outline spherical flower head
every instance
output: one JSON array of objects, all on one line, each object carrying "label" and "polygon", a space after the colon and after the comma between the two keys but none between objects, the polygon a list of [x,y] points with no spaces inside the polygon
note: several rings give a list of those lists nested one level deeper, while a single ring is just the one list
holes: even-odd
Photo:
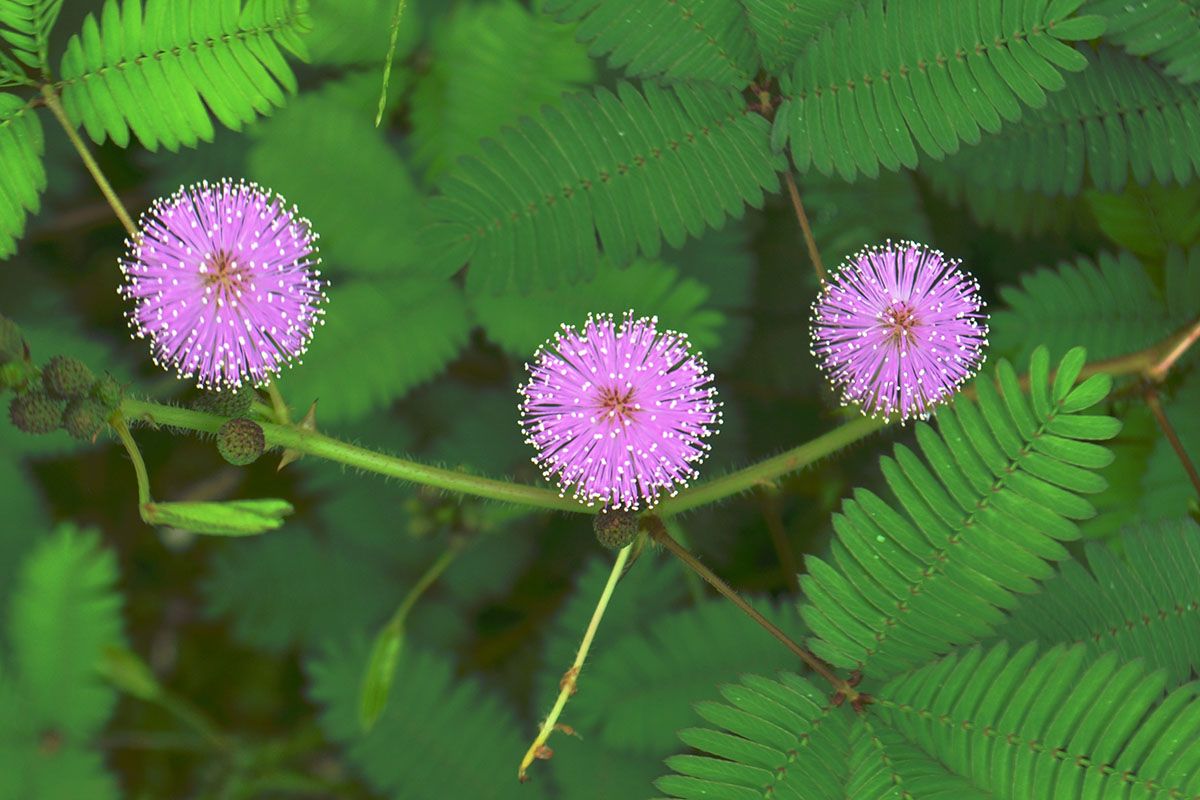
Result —
[{"label": "spherical flower head", "polygon": [[883,246],[869,247],[848,260],[825,283],[811,310],[812,353],[834,386],[841,391],[843,404],[857,403],[866,414],[888,418],[928,418],[936,404],[950,398],[962,383],[973,376],[983,362],[988,328],[977,281],[940,252],[915,242],[888,242]]},{"label": "spherical flower head", "polygon": [[127,240],[127,251],[120,265],[126,279],[119,291],[135,304],[127,316],[137,337],[150,339],[154,362],[177,371],[181,378],[196,378],[199,386],[218,390],[248,383],[260,385],[304,353],[316,326],[322,323],[324,296],[315,234],[308,223],[279,196],[254,184],[226,179],[212,184],[205,182],[182,188],[171,196],[157,200],[141,218],[139,233]]},{"label": "spherical flower head", "polygon": [[704,440],[716,432],[722,419],[711,374],[700,355],[692,353],[685,334],[657,329],[657,318],[637,318],[629,311],[619,322],[611,315],[590,315],[581,331],[567,325],[536,352],[529,381],[520,388],[521,428],[538,453],[532,460],[542,468],[546,479],[557,480],[563,495],[570,488],[574,497],[590,506],[598,501],[608,508],[629,510],[654,505],[664,493],[672,496],[698,474],[695,468],[706,456],[710,447]]}]

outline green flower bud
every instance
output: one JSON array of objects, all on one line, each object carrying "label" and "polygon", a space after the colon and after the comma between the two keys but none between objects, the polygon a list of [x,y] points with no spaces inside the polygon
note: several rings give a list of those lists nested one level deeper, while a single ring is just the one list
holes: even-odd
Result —
[{"label": "green flower bud", "polygon": [[192,406],[195,410],[231,418],[245,416],[250,410],[254,394],[253,390],[247,388],[240,390],[230,390],[218,392],[205,392],[193,402]]},{"label": "green flower bud", "polygon": [[123,393],[121,385],[110,375],[105,375],[97,380],[92,386],[90,396],[97,401],[109,412],[115,411],[120,404]]},{"label": "green flower bud", "polygon": [[56,397],[70,399],[84,395],[91,387],[95,379],[90,369],[78,359],[65,356],[54,356],[42,370],[43,383],[47,392]]},{"label": "green flower bud", "polygon": [[72,437],[84,441],[92,439],[105,423],[110,412],[98,401],[89,397],[82,397],[69,402],[63,416],[63,426]]},{"label": "green flower bud", "polygon": [[598,541],[602,546],[612,549],[620,549],[631,543],[637,535],[639,525],[637,515],[624,510],[612,510],[599,513],[593,517],[593,528]]},{"label": "green flower bud", "polygon": [[217,432],[217,447],[223,458],[231,464],[240,466],[252,463],[261,456],[265,448],[265,436],[261,427],[255,422],[243,417],[228,420]]},{"label": "green flower bud", "polygon": [[32,434],[43,434],[53,432],[61,426],[66,402],[54,398],[42,391],[32,391],[15,397],[10,404],[10,418],[14,426],[20,430]]},{"label": "green flower bud", "polygon": [[221,502],[150,502],[143,505],[141,510],[144,521],[153,525],[165,525],[196,533],[229,536],[243,536],[260,534],[281,527],[284,517],[294,510],[289,502],[279,499],[258,499]]}]

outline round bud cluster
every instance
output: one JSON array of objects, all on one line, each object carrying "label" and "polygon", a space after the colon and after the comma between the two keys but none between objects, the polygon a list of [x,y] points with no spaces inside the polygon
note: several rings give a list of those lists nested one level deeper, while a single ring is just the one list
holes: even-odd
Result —
[{"label": "round bud cluster", "polygon": [[637,514],[618,509],[614,509],[599,513],[593,517],[593,528],[598,541],[603,546],[610,549],[620,549],[630,544],[637,535],[639,524]]},{"label": "round bud cluster", "polygon": [[265,448],[265,436],[260,424],[243,417],[228,420],[217,432],[217,447],[223,458],[232,465],[243,466],[252,463],[261,456]]},{"label": "round bud cluster", "polygon": [[90,391],[91,398],[97,401],[104,409],[110,413],[115,410],[120,404],[123,394],[121,385],[109,375],[105,375],[93,384]]},{"label": "round bud cluster", "polygon": [[104,404],[94,398],[85,396],[73,399],[67,405],[63,414],[62,425],[69,434],[76,439],[83,441],[91,440],[99,431],[105,423],[110,411]]},{"label": "round bud cluster", "polygon": [[66,405],[65,401],[53,397],[43,391],[29,391],[15,397],[11,402],[9,410],[11,423],[21,431],[32,434],[44,434],[53,432],[62,425],[64,410]]},{"label": "round bud cluster", "polygon": [[206,391],[193,402],[192,406],[195,410],[226,417],[241,417],[247,414],[251,407],[253,399],[253,390],[247,388],[242,390]]},{"label": "round bud cluster", "polygon": [[43,385],[50,395],[66,400],[82,396],[90,390],[95,379],[90,369],[77,358],[59,355],[52,358],[42,370]]}]

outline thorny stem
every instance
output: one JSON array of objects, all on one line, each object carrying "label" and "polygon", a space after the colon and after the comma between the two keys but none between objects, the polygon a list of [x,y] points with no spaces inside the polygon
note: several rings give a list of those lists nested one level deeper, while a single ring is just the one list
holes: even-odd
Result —
[{"label": "thorny stem", "polygon": [[133,464],[137,481],[139,505],[139,510],[143,509],[151,500],[148,475],[144,461],[137,444],[133,438],[122,414],[119,410],[110,420],[110,424],[116,432],[127,452]]},{"label": "thorny stem", "polygon": [[798,188],[789,169],[784,174],[784,178],[791,202],[804,237],[810,259],[814,267],[819,281],[824,281],[826,274],[824,266],[810,226],[808,218],[802,203]]},{"label": "thorny stem", "polygon": [[1161,360],[1156,363],[1145,373],[1149,379],[1156,382],[1162,382],[1171,368],[1200,337],[1200,320],[1197,320],[1192,326],[1178,341]]},{"label": "thorny stem", "polygon": [[658,542],[765,630],[782,643],[812,670],[830,683],[838,693],[852,704],[856,704],[860,695],[848,681],[836,675],[827,664],[813,653],[795,642],[784,632],[768,620],[733,589],[672,537],[667,531],[661,520],[651,514],[642,518],[645,527],[653,540]]},{"label": "thorny stem", "polygon": [[1147,382],[1143,392],[1144,398],[1149,408],[1156,419],[1166,438],[1174,450],[1190,480],[1198,496],[1200,496],[1200,474],[1185,449],[1175,430],[1167,417],[1159,399],[1157,391],[1153,383]]},{"label": "thorny stem", "polygon": [[578,651],[572,665],[564,675],[560,683],[560,692],[552,709],[542,724],[538,734],[523,757],[518,772],[518,779],[522,782],[528,781],[527,770],[537,757],[545,757],[543,747],[554,729],[569,697],[575,693],[579,674],[588,654],[601,620],[604,615],[616,585],[622,574],[633,547],[631,543],[620,550],[617,555],[614,564],[583,637]]},{"label": "thorny stem", "polygon": [[61,125],[72,144],[103,195],[127,232],[132,237],[136,235],[136,227],[131,217],[105,176],[86,145],[69,119],[59,99],[52,86],[48,84],[42,86],[42,92],[46,105]]}]

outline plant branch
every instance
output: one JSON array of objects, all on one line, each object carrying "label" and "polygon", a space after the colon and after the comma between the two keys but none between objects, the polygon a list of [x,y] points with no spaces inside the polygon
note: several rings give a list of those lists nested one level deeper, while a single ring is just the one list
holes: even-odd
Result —
[{"label": "plant branch", "polygon": [[[327,459],[366,471],[464,494],[526,506],[551,510],[590,513],[595,511],[552,490],[477,476],[424,464],[369,450],[313,431],[267,422],[261,422],[267,445],[293,449],[301,453]],[[128,420],[142,420],[207,433],[215,433],[226,420],[220,416],[126,397],[122,402],[121,411]]]},{"label": "plant branch", "polygon": [[1159,398],[1158,393],[1153,383],[1147,382],[1143,393],[1146,402],[1168,441],[1175,452],[1189,478],[1198,497],[1200,497],[1200,474],[1185,449],[1174,428],[1166,415]]},{"label": "plant branch", "polygon": [[144,460],[123,416],[119,410],[110,420],[110,424],[116,432],[127,452],[133,464],[137,481],[139,512],[151,501],[148,475]]},{"label": "plant branch", "polygon": [[811,669],[830,683],[838,693],[853,704],[859,700],[859,694],[848,681],[836,675],[828,665],[813,653],[795,642],[784,632],[768,620],[725,582],[701,562],[689,551],[677,542],[667,531],[661,520],[651,514],[642,518],[645,527],[653,540],[658,542],[765,630],[778,640]]},{"label": "plant branch", "polygon": [[45,84],[41,90],[47,106],[60,124],[105,198],[127,232],[132,238],[137,232],[134,222],[110,184],[74,126],[70,121],[56,93],[51,85]]},{"label": "plant branch", "polygon": [[545,757],[544,745],[555,727],[568,698],[575,693],[579,674],[588,654],[601,620],[604,615],[616,585],[624,571],[625,565],[633,548],[632,543],[621,549],[618,553],[611,571],[583,637],[578,651],[572,665],[564,675],[560,683],[560,692],[549,714],[543,722],[538,734],[523,757],[518,772],[518,779],[522,782],[528,781],[527,770],[536,758]]},{"label": "plant branch", "polygon": [[802,203],[798,188],[790,170],[784,171],[784,178],[790,199],[805,240],[809,256],[819,281],[824,281],[826,274],[824,266],[810,226],[808,218]]},{"label": "plant branch", "polygon": [[1156,382],[1160,382],[1164,380],[1168,372],[1172,367],[1200,337],[1200,320],[1197,320],[1179,339],[1162,358],[1147,370],[1146,374],[1149,379]]}]

